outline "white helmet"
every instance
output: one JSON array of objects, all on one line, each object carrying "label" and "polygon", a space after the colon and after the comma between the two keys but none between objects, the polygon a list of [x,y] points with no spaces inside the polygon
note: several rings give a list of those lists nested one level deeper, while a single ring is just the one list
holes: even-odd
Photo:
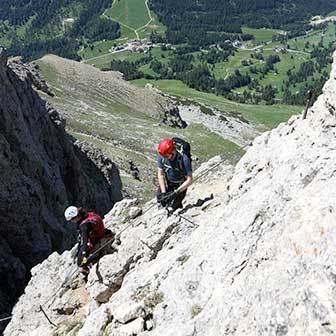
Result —
[{"label": "white helmet", "polygon": [[67,221],[70,221],[78,215],[78,211],[77,207],[73,206],[70,206],[65,210],[64,215]]}]

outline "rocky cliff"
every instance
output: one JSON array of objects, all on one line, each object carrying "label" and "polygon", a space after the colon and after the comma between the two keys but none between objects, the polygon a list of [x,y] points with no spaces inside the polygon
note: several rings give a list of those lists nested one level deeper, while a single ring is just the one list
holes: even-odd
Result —
[{"label": "rocky cliff", "polygon": [[[70,204],[76,204],[94,208],[104,212],[111,208],[115,202],[121,199],[121,186],[118,170],[110,160],[97,155],[91,159],[85,144],[74,145],[72,140],[64,131],[64,119],[32,89],[32,85],[52,95],[47,87],[29,67],[11,62],[7,65],[7,58],[4,50],[0,47],[0,209],[1,216],[0,235],[0,314],[11,311],[11,307],[25,286],[30,275],[30,268],[43,260],[53,251],[62,251],[73,244],[73,237],[63,218],[64,209]],[[100,169],[104,165],[104,172]]]},{"label": "rocky cliff", "polygon": [[[119,238],[113,244],[114,252],[101,258],[92,268],[86,284],[75,283],[67,277],[74,269],[72,265],[72,252],[51,255],[48,259],[33,269],[33,276],[25,292],[14,309],[12,321],[5,332],[5,336],[42,335],[118,336],[131,335],[200,336],[211,335],[332,335],[336,329],[336,243],[336,205],[336,54],[331,76],[318,100],[310,110],[306,120],[297,115],[277,128],[258,137],[234,169],[221,164],[219,159],[214,159],[198,171],[199,178],[189,191],[183,210],[170,216],[151,201],[144,208],[141,216],[134,201],[121,201],[105,218],[106,224],[118,233]],[[39,308],[40,304],[54,325],[50,324]]]}]

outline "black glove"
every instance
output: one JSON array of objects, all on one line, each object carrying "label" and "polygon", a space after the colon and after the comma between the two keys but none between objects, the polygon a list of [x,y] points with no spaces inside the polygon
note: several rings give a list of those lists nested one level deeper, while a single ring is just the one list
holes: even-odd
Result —
[{"label": "black glove", "polygon": [[167,193],[161,193],[158,197],[158,203],[160,203],[164,208],[167,204],[167,202],[165,196],[166,198]]},{"label": "black glove", "polygon": [[165,199],[165,200],[167,204],[173,201],[176,197],[178,193],[177,191],[172,191],[167,193],[166,192]]}]

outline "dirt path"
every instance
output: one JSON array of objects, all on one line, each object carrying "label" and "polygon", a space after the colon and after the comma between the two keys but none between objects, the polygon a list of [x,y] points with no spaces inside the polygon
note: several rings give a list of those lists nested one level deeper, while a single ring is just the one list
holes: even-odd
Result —
[{"label": "dirt path", "polygon": [[[148,16],[150,20],[144,25],[136,29],[123,23],[119,21],[118,22],[120,25],[128,29],[133,31],[135,35],[137,40],[140,40],[140,36],[138,32],[143,29],[147,27],[154,19],[151,14],[148,4],[148,0],[145,0],[145,3],[148,14]],[[84,63],[99,59],[111,54],[111,52],[110,52],[98,56],[86,59],[82,59],[84,60],[80,61]],[[106,15],[106,10],[102,15],[106,18],[112,20],[112,18]],[[121,52],[125,50],[114,51],[113,53]],[[82,47],[81,51],[82,51],[84,47]],[[112,8],[113,10],[113,6],[112,4]]]},{"label": "dirt path", "polygon": [[153,18],[150,11],[148,4],[148,0],[145,0],[145,4],[147,9],[148,15],[150,19],[146,24],[141,27],[136,29],[135,32],[137,36],[137,39],[141,39],[140,38],[138,34],[138,30],[139,31],[142,29],[147,27],[153,20]]},{"label": "dirt path", "polygon": [[125,51],[123,48],[122,50],[118,50],[118,51],[111,52],[104,54],[94,57],[88,59],[84,59],[80,61],[83,63],[85,63],[95,60],[106,57],[107,55],[111,55],[112,54],[121,52]]}]

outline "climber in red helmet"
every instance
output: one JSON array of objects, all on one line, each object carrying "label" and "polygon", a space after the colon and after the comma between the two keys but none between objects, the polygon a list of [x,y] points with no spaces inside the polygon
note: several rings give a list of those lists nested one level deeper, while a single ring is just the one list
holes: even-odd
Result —
[{"label": "climber in red helmet", "polygon": [[[170,206],[174,212],[177,208],[182,208],[182,202],[186,195],[187,188],[192,184],[192,171],[190,151],[190,145],[183,140],[178,138],[167,138],[162,140],[161,140],[157,147],[158,155],[157,163],[158,167],[158,180],[159,186],[157,194],[157,201],[163,206]],[[182,151],[178,151],[176,147],[177,140],[180,141],[189,146],[189,153],[187,154]]]}]

